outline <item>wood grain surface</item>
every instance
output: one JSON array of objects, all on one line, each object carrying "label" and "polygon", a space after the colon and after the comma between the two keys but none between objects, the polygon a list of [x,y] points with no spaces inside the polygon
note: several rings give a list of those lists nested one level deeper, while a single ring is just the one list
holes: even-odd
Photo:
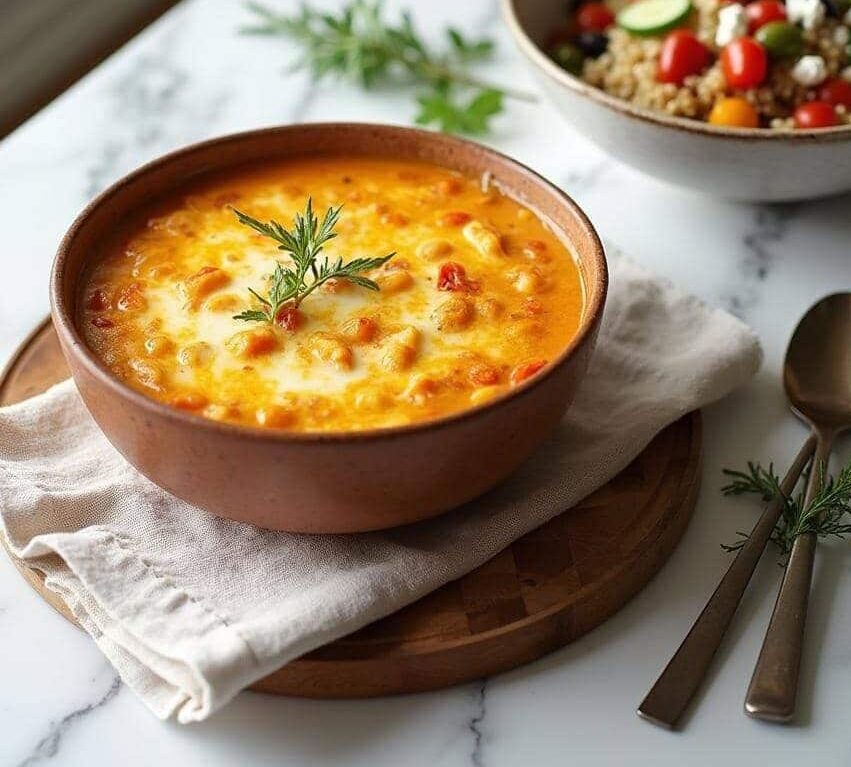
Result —
[{"label": "wood grain surface", "polygon": [[[685,530],[694,507],[700,479],[701,416],[694,411],[660,433],[627,469],[576,507],[515,542],[483,566],[396,613],[285,666],[251,687],[266,693],[322,698],[354,698],[430,690],[495,674],[533,660],[568,643],[602,623],[637,593],[663,565]],[[49,319],[26,340],[0,379],[0,406],[34,396],[69,375]],[[62,615],[75,622],[65,604],[45,587],[41,573],[11,557],[25,578]]]}]

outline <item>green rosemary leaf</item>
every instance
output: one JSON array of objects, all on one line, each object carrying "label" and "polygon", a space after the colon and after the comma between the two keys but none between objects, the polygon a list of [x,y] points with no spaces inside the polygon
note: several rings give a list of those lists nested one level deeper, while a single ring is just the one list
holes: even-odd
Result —
[{"label": "green rosemary leaf", "polygon": [[[805,533],[812,533],[822,538],[827,537],[843,539],[851,534],[851,463],[845,466],[836,478],[827,478],[823,465],[817,469],[821,474],[821,489],[808,505],[804,505],[803,491],[792,497],[783,496],[779,478],[775,473],[771,463],[766,470],[758,463],[748,462],[747,471],[722,470],[732,481],[721,489],[725,495],[755,494],[765,502],[780,498],[783,504],[782,513],[770,539],[779,549],[782,557],[788,555],[797,537]],[[744,544],[748,534],[738,532],[739,540],[731,544],[721,544],[726,551],[738,551]]]},{"label": "green rosemary leaf", "polygon": [[265,322],[269,320],[269,318],[265,312],[260,310],[252,310],[248,309],[232,317],[236,320]]},{"label": "green rosemary leaf", "polygon": [[320,262],[319,257],[325,245],[338,235],[333,229],[339,221],[341,206],[328,208],[321,221],[314,212],[312,199],[308,198],[304,212],[294,215],[292,230],[273,220],[264,222],[234,208],[234,212],[239,222],[275,242],[279,250],[289,254],[291,265],[277,262],[269,281],[268,293],[264,295],[251,287],[249,292],[260,307],[251,307],[234,316],[235,320],[248,321],[275,322],[282,307],[289,304],[296,309],[310,293],[331,279],[344,280],[370,290],[378,290],[379,286],[361,273],[378,268],[391,259],[396,252],[380,257],[361,257],[345,262],[340,257],[333,261],[325,257]]},{"label": "green rosemary leaf", "polygon": [[262,304],[266,306],[271,308],[271,302],[251,288],[248,288],[249,292]]},{"label": "green rosemary leaf", "polygon": [[774,475],[773,464],[769,464],[767,471],[753,462],[748,462],[748,472],[743,472],[726,469],[722,470],[724,474],[733,480],[722,488],[722,492],[726,495],[739,495],[748,493],[759,494],[765,502],[781,494],[778,478]]},{"label": "green rosemary leaf", "polygon": [[495,90],[483,90],[466,103],[456,100],[452,92],[446,89],[435,89],[433,92],[418,99],[421,109],[415,119],[417,124],[424,125],[436,124],[444,132],[475,134],[487,133],[490,119],[502,110],[502,92]]},{"label": "green rosemary leaf", "polygon": [[373,0],[350,0],[337,14],[321,12],[305,4],[296,15],[284,15],[256,2],[246,5],[255,17],[255,24],[242,30],[248,34],[277,35],[288,37],[300,46],[302,52],[294,66],[308,69],[316,81],[332,74],[368,89],[383,84],[402,86],[419,85],[430,89],[417,119],[418,124],[435,125],[446,131],[480,133],[487,129],[489,118],[503,109],[502,95],[533,102],[534,96],[483,81],[469,72],[465,65],[488,58],[494,49],[491,40],[470,40],[454,27],[446,30],[448,45],[444,51],[428,45],[416,28],[410,13],[402,13],[397,21],[387,19],[381,2]]},{"label": "green rosemary leaf", "polygon": [[472,41],[465,38],[460,31],[450,26],[446,31],[447,36],[450,42],[452,54],[459,62],[470,62],[484,59],[490,56],[493,51],[493,42],[486,39]]},{"label": "green rosemary leaf", "polygon": [[372,291],[379,291],[380,289],[379,285],[371,279],[357,275],[349,275],[346,279],[356,285]]}]

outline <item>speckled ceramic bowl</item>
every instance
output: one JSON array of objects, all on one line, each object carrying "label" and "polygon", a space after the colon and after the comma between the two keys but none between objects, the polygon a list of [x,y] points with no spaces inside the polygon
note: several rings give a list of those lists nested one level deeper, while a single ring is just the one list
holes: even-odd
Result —
[{"label": "speckled ceramic bowl", "polygon": [[[508,476],[542,442],[563,415],[585,373],[602,316],[607,286],[607,270],[602,245],[587,217],[569,197],[523,165],[482,146],[436,133],[394,127],[362,124],[315,124],[268,129],[229,136],[188,147],[144,166],[105,191],[75,221],[59,247],[51,279],[52,316],[64,354],[84,402],[109,440],[136,468],[167,491],[217,515],[273,529],[312,533],[349,532],[385,528],[419,520],[447,511],[484,492]],[[477,176],[487,173],[508,193],[542,214],[572,247],[583,273],[587,300],[578,334],[551,366],[528,382],[486,404],[426,423],[365,431],[315,434],[275,431],[218,422],[175,409],[147,397],[118,380],[87,347],[76,325],[77,306],[88,269],[98,254],[98,243],[130,212],[203,173],[263,160],[333,154],[420,159]]]},{"label": "speckled ceramic bowl", "polygon": [[613,156],[659,179],[717,196],[746,201],[779,201],[815,198],[851,190],[851,125],[819,130],[779,132],[762,129],[728,129],[689,119],[671,117],[632,105],[586,83],[561,69],[541,49],[547,39],[565,20],[564,0],[502,0],[503,15],[514,39],[547,97],[578,130]]}]

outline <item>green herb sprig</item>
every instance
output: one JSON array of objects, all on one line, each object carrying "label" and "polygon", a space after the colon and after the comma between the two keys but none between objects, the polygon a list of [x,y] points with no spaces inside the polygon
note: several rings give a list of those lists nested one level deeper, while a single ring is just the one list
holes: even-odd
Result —
[{"label": "green herb sprig", "polygon": [[[781,516],[771,536],[771,541],[776,544],[782,557],[788,556],[797,537],[805,533],[813,533],[822,538],[830,537],[842,539],[851,534],[851,463],[844,467],[837,477],[826,479],[823,465],[819,468],[822,488],[808,505],[804,505],[803,491],[793,496],[785,496],[781,490],[779,477],[775,473],[771,463],[767,470],[757,463],[749,462],[746,471],[736,471],[725,469],[723,473],[732,479],[721,491],[726,495],[757,494],[765,503],[780,498],[783,504]],[[748,534],[737,532],[741,539],[732,544],[721,544],[726,551],[737,551],[743,546]]]},{"label": "green herb sprig", "polygon": [[489,58],[494,44],[488,39],[470,40],[455,28],[446,28],[447,49],[438,52],[428,45],[415,27],[411,15],[404,12],[396,24],[386,19],[381,0],[352,0],[336,14],[322,12],[305,5],[294,17],[280,14],[259,3],[252,2],[247,5],[257,18],[257,23],[242,29],[247,34],[287,36],[302,45],[303,53],[295,67],[309,68],[316,81],[332,73],[370,89],[382,83],[415,84],[427,87],[417,98],[421,110],[414,119],[421,125],[436,125],[442,131],[478,134],[486,132],[492,117],[502,111],[504,96],[535,102],[534,96],[483,81],[467,72],[466,65]]},{"label": "green herb sprig", "polygon": [[339,219],[342,206],[328,208],[321,222],[313,212],[312,199],[308,198],[304,213],[295,215],[291,231],[276,221],[262,222],[234,208],[234,212],[241,223],[278,243],[278,249],[290,255],[291,265],[277,263],[271,278],[268,293],[264,295],[249,287],[250,292],[259,304],[259,308],[249,308],[234,316],[233,320],[274,322],[281,308],[287,305],[297,308],[312,292],[331,279],[347,281],[369,290],[378,291],[380,286],[361,273],[380,267],[395,255],[395,251],[383,257],[369,258],[356,258],[344,263],[341,257],[331,261],[326,255],[320,263],[319,256],[326,244],[338,235],[333,231]]}]

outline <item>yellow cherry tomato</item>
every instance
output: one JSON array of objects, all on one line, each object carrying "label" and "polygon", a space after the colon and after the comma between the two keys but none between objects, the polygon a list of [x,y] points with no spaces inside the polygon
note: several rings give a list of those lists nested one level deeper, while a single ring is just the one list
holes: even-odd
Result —
[{"label": "yellow cherry tomato", "polygon": [[759,123],[758,115],[755,109],[746,99],[739,97],[726,97],[716,103],[711,111],[708,119],[709,123],[722,126],[752,128],[758,127]]}]

